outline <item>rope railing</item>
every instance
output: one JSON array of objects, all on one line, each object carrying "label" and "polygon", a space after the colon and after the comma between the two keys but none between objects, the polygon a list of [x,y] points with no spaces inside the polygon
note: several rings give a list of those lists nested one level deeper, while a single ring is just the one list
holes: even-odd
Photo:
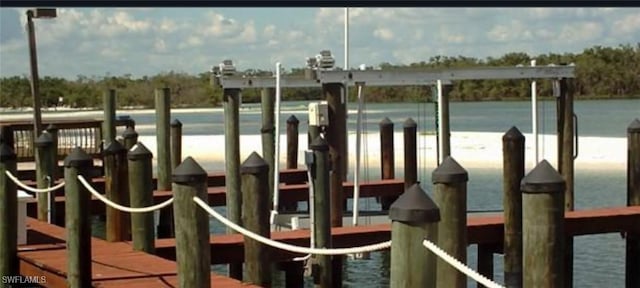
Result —
[{"label": "rope railing", "polygon": [[370,252],[384,249],[388,249],[391,245],[391,241],[358,247],[346,248],[335,248],[331,249],[327,248],[308,248],[284,243],[267,238],[248,230],[234,223],[218,213],[214,210],[205,202],[198,197],[194,197],[193,201],[217,220],[232,229],[242,234],[266,245],[291,252],[303,254],[326,255],[343,255]]},{"label": "rope railing", "polygon": [[123,206],[112,201],[102,195],[91,186],[82,175],[78,175],[77,178],[90,193],[110,207],[124,212],[133,213],[143,213],[152,212],[163,208],[169,205],[173,202],[174,198],[173,197],[161,203],[152,206],[136,208]]},{"label": "rope railing", "polygon": [[428,240],[424,239],[423,244],[424,246],[446,262],[451,265],[459,271],[465,274],[477,282],[489,288],[505,288],[497,283],[490,280],[467,266],[448,254],[436,245]]},{"label": "rope railing", "polygon": [[25,190],[30,192],[37,193],[49,193],[61,188],[65,185],[64,181],[63,181],[55,186],[50,187],[46,188],[34,188],[27,185],[23,183],[9,171],[5,171],[5,173],[9,179],[11,179],[16,185]]}]

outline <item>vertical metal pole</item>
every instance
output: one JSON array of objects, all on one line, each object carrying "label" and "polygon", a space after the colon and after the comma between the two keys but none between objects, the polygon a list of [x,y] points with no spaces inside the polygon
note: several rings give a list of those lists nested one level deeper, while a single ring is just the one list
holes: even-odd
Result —
[{"label": "vertical metal pole", "polygon": [[[539,152],[538,129],[538,121],[537,98],[537,85],[536,81],[531,81],[531,92],[532,128],[532,133],[534,144],[534,167],[539,161]],[[536,59],[531,60],[531,66],[534,67],[536,66]]]}]

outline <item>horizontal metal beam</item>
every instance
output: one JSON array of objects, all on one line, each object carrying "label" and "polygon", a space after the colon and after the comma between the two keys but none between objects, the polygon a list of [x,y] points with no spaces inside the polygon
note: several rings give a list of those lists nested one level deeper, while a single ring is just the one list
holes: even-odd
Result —
[{"label": "horizontal metal beam", "polygon": [[[226,76],[220,78],[220,83],[223,88],[228,89],[258,88],[271,88],[276,86],[276,80],[274,76],[264,77],[256,77]],[[288,88],[322,87],[320,81],[315,79],[308,79],[301,77],[282,77],[280,83],[281,87]]]}]

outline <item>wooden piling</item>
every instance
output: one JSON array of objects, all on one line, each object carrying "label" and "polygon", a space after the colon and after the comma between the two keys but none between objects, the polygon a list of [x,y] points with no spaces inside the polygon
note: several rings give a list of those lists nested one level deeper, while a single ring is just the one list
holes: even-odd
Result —
[{"label": "wooden piling", "polygon": [[178,282],[180,287],[193,287],[206,288],[211,287],[211,269],[209,235],[209,215],[192,200],[195,196],[207,202],[207,188],[206,184],[207,172],[191,157],[187,157],[172,173],[174,201],[173,205],[175,213],[176,241],[176,258],[178,265]]},{"label": "wooden piling", "polygon": [[[381,152],[381,179],[395,179],[394,146],[394,123],[386,116],[379,124]],[[380,197],[380,202],[383,210],[388,210],[390,206],[398,197]]]},{"label": "wooden piling", "polygon": [[544,159],[523,178],[521,183],[523,214],[523,287],[563,287],[564,267],[564,254],[563,247],[565,238],[564,223],[564,200],[565,182],[561,175]]},{"label": "wooden piling", "polygon": [[[270,213],[268,178],[269,165],[254,151],[242,164],[240,168],[241,175],[242,203],[243,210],[242,221],[244,227],[251,231],[267,238],[270,238],[270,230],[269,217]],[[271,266],[269,260],[269,247],[245,235],[244,240],[244,260],[247,278],[246,282],[265,287],[271,287]]]},{"label": "wooden piling", "polygon": [[[128,161],[129,185],[131,207],[137,208],[148,207],[154,204],[153,196],[152,153],[141,143],[137,143],[127,154]],[[134,250],[143,251],[151,254],[155,253],[155,238],[154,215],[151,211],[150,213],[131,213],[131,233]]]},{"label": "wooden piling", "polygon": [[299,133],[298,131],[299,121],[295,115],[291,115],[287,120],[287,150],[286,165],[287,169],[298,169],[298,137]]},{"label": "wooden piling", "polygon": [[172,169],[178,166],[182,161],[182,123],[178,119],[174,119],[170,124],[171,130],[171,137],[170,141],[171,151],[171,165]]},{"label": "wooden piling", "polygon": [[[6,276],[15,275],[19,275],[19,263],[17,255],[17,220],[18,214],[17,187],[13,181],[5,174],[7,170],[13,175],[17,175],[17,165],[16,161],[17,157],[12,147],[6,142],[1,142],[0,145],[0,275]],[[2,129],[3,138],[7,131],[12,132],[11,128],[7,129]],[[8,141],[5,137],[3,141]]]},{"label": "wooden piling", "polygon": [[116,104],[116,89],[109,89],[103,93],[103,99],[104,119],[102,125],[103,141],[104,145],[103,148],[110,143],[115,140],[116,134],[115,124]]},{"label": "wooden piling", "polygon": [[[59,129],[52,123],[47,126],[46,131],[50,134],[52,141],[51,154],[50,154],[52,166],[53,168],[50,172],[50,179],[51,183],[55,183],[61,176],[58,171],[59,154],[58,131]],[[57,213],[54,204],[51,207],[51,216],[50,222],[55,224],[59,226],[65,226],[65,213]],[[57,191],[52,191],[54,192],[49,193],[50,200],[53,204]]]},{"label": "wooden piling", "polygon": [[9,125],[1,125],[0,128],[0,143],[4,143],[6,144],[13,149],[15,149],[15,141],[12,127]]},{"label": "wooden piling", "polygon": [[[105,196],[112,201],[124,206],[129,206],[130,201],[129,197],[127,157],[127,149],[119,142],[114,140],[110,142],[104,152],[104,162]],[[107,205],[106,208],[106,240],[110,242],[115,242],[126,241],[130,239],[129,233],[130,229],[130,218],[128,213],[120,211]],[[137,174],[132,176],[139,177]]]},{"label": "wooden piling", "polygon": [[[628,153],[627,168],[627,206],[640,205],[640,120],[636,118],[627,128]],[[626,266],[625,287],[629,288],[634,287],[640,287],[640,233],[627,233],[626,238]]]},{"label": "wooden piling", "polygon": [[392,221],[391,234],[392,243],[391,250],[390,279],[390,287],[436,287],[436,255],[426,249],[422,244],[424,239],[435,243],[438,237],[438,223],[440,219],[439,208],[420,186],[417,182],[404,192],[390,207],[389,216]]},{"label": "wooden piling", "polygon": [[[226,176],[225,180],[226,192],[226,201],[227,215],[228,219],[241,226],[241,214],[242,198],[240,188],[240,157],[239,126],[239,121],[240,89],[223,89],[223,100],[225,135],[225,170]],[[242,263],[231,263],[229,266],[229,277],[242,281]],[[227,233],[234,233],[236,232],[228,228]]]},{"label": "wooden piling", "polygon": [[408,118],[404,123],[403,131],[404,139],[404,170],[405,190],[417,183],[417,124],[412,118]]},{"label": "wooden piling", "polygon": [[504,230],[504,272],[505,286],[509,288],[517,288],[522,287],[522,197],[520,191],[520,182],[524,176],[525,158],[525,138],[515,126],[506,132],[502,139],[503,145],[503,182]]},{"label": "wooden piling", "polygon": [[[493,280],[494,269],[493,260],[493,253],[494,248],[492,244],[477,244],[477,272],[482,275],[488,279]],[[478,281],[476,287],[480,288],[487,287],[479,283]]]},{"label": "wooden piling", "polygon": [[279,263],[280,269],[285,271],[285,287],[304,287],[304,261],[288,261]]},{"label": "wooden piling", "polygon": [[[53,156],[53,142],[50,134],[46,130],[34,141],[34,145],[36,148],[36,163],[40,163],[36,167],[36,180],[38,188],[47,188],[53,183],[52,176],[53,172],[56,168]],[[49,193],[37,193],[36,196],[37,200],[38,220],[51,223],[55,219],[55,215],[54,211],[55,207],[55,192]]]},{"label": "wooden piling", "polygon": [[66,244],[67,256],[67,279],[68,287],[75,288],[90,287],[92,282],[91,253],[91,229],[90,212],[91,196],[89,191],[77,180],[77,175],[81,175],[91,184],[91,175],[93,168],[93,159],[83,150],[79,147],[75,147],[71,152],[64,160],[65,188],[65,201],[66,223],[65,227],[67,232]]},{"label": "wooden piling", "polygon": [[450,104],[449,94],[452,86],[443,85],[442,100],[441,109],[440,113],[442,113],[442,122],[438,124],[441,125],[443,133],[442,135],[442,149],[441,153],[443,161],[446,157],[451,155],[450,140],[450,115],[449,102]]},{"label": "wooden piling", "polygon": [[274,165],[275,157],[275,116],[275,88],[263,88],[261,92],[262,124],[261,133],[263,160],[269,165],[268,178],[268,183],[269,199],[266,201],[271,201],[274,190],[274,173],[275,163]]},{"label": "wooden piling", "polygon": [[[312,167],[311,174],[313,180],[314,198],[312,203],[315,215],[314,226],[315,248],[332,248],[331,231],[331,212],[329,204],[331,200],[330,189],[329,159],[328,155],[330,150],[329,146],[326,140],[321,137],[317,137],[311,142],[310,147],[314,154],[314,163]],[[341,287],[343,283],[337,282],[333,279],[333,269],[331,256],[325,255],[319,255],[315,256],[316,269],[314,269],[314,280],[315,286],[324,288],[331,287]]]},{"label": "wooden piling", "polygon": [[123,133],[122,136],[124,140],[124,145],[127,150],[130,150],[137,142],[138,144],[138,134],[133,126],[128,126]]},{"label": "wooden piling", "polygon": [[[156,89],[155,94],[156,124],[157,154],[157,189],[166,191],[171,190],[171,174],[170,131],[170,88],[163,88],[161,89]],[[160,214],[158,226],[158,238],[170,238],[174,237],[173,214],[171,207],[167,207],[164,209],[160,210]]]},{"label": "wooden piling", "polygon": [[[432,172],[432,181],[434,185],[434,195],[435,201],[440,209],[441,217],[438,227],[438,246],[446,252],[463,263],[466,263],[467,257],[467,187],[468,175],[467,171],[456,162],[454,158],[447,156],[437,168]],[[437,259],[437,287],[456,287],[461,288],[467,286],[467,282],[466,275],[460,272],[442,259]]]}]

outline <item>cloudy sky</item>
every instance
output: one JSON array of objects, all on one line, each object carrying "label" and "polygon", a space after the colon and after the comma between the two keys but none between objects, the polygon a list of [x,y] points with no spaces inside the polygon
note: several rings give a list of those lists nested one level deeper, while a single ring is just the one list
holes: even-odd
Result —
[{"label": "cloudy sky", "polygon": [[[303,66],[305,57],[312,56],[324,49],[331,49],[340,67],[344,62],[344,8],[134,8],[126,9],[86,8],[72,9],[58,9],[57,19],[35,19],[40,75],[58,76],[73,79],[78,75],[95,76],[131,74],[135,77],[169,71],[201,73],[225,59],[233,59],[240,70],[252,68],[274,70],[275,62],[280,61],[286,69]],[[498,57],[508,52],[525,52],[530,54],[576,52],[595,45],[612,46],[640,43],[640,8],[621,8],[350,8],[350,57],[351,68],[360,64],[375,65],[385,62],[404,64],[426,60],[435,55],[485,57],[489,56]],[[29,74],[25,8],[0,8],[0,76],[25,75]]]}]

